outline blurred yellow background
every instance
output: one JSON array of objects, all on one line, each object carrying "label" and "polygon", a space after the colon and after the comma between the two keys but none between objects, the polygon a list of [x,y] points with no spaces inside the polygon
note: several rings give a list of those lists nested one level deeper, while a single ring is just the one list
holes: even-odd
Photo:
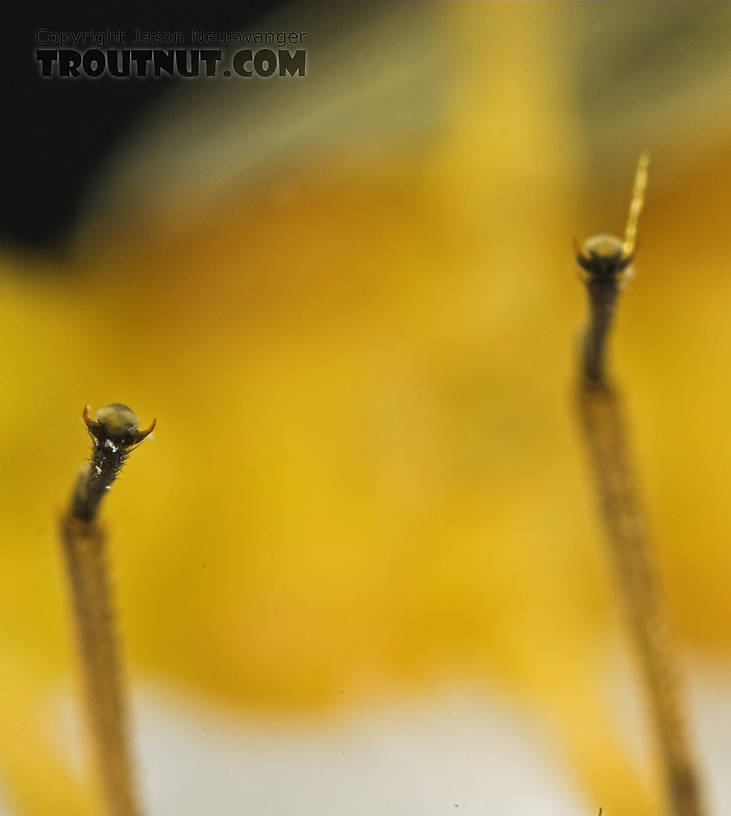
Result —
[{"label": "blurred yellow background", "polygon": [[660,812],[657,775],[636,753],[622,727],[613,688],[624,636],[572,409],[574,345],[584,314],[584,293],[573,272],[571,240],[623,228],[637,153],[652,150],[648,197],[640,228],[637,280],[623,296],[611,362],[627,399],[645,497],[672,610],[688,665],[727,664],[731,651],[729,363],[731,129],[725,102],[731,85],[725,48],[731,14],[728,4],[497,4],[360,5],[328,14],[303,7],[281,14],[279,28],[308,31],[308,77],[217,89],[197,83],[141,127],[100,178],[68,260],[4,251],[0,273],[2,546],[0,550],[0,713],[0,776],[10,805],[26,816],[95,812],[87,776],[69,765],[53,728],[49,701],[75,677],[75,656],[56,532],[57,518],[89,443],[79,419],[83,404],[129,403],[145,425],[157,416],[156,438],[135,453],[106,505],[120,621],[131,682],[155,682],[256,717],[303,717],[315,727],[337,711],[464,681],[499,688],[547,728],[553,752],[564,759],[591,812],[624,815]]}]

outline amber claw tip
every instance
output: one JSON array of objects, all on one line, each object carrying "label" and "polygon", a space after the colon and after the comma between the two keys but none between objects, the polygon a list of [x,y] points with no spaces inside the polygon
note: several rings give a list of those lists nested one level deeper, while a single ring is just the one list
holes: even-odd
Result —
[{"label": "amber claw tip", "polygon": [[156,425],[156,418],[154,418],[151,424],[147,429],[137,432],[137,441],[138,443],[142,441],[146,438],[151,435]]}]

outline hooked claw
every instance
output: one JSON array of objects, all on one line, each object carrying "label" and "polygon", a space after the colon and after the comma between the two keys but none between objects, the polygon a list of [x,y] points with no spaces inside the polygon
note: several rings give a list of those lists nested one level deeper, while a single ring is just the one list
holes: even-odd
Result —
[{"label": "hooked claw", "polygon": [[108,440],[113,446],[129,448],[138,444],[151,434],[156,425],[156,418],[147,429],[142,430],[138,428],[139,420],[136,414],[126,405],[119,403],[114,403],[99,409],[94,420],[89,417],[89,405],[85,406],[82,413],[82,417],[90,434],[98,442],[104,443]]}]

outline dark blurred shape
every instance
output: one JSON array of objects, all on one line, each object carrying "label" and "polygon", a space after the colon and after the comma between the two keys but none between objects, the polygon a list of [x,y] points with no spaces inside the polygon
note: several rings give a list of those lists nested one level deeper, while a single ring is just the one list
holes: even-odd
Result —
[{"label": "dark blurred shape", "polygon": [[135,27],[153,31],[183,31],[188,38],[192,27],[205,27],[212,31],[239,30],[251,25],[264,13],[284,5],[281,1],[247,0],[233,4],[219,0],[192,4],[163,0],[153,5],[139,2],[115,3],[97,7],[58,7],[49,12],[30,4],[16,4],[11,18],[2,25],[4,68],[0,75],[0,97],[3,102],[3,126],[0,130],[0,147],[3,160],[3,182],[0,186],[0,240],[38,248],[59,248],[68,230],[73,226],[85,186],[101,159],[142,111],[182,79],[77,80],[41,79],[34,55],[36,29],[71,32],[122,28],[132,37]]}]

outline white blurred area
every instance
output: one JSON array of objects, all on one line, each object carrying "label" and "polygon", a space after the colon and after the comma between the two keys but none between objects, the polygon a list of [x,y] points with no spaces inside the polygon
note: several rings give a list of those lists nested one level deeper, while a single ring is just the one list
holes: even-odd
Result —
[{"label": "white blurred area", "polygon": [[158,816],[213,814],[233,816],[246,812],[267,816],[363,816],[389,813],[418,816],[496,812],[570,816],[583,813],[565,775],[539,746],[527,723],[503,703],[453,693],[426,700],[401,700],[334,718],[325,726],[253,724],[211,710],[179,708],[168,695],[146,693],[140,702],[144,724],[140,734],[142,765],[149,769],[145,785],[151,814]]},{"label": "white blurred area", "polygon": [[[567,768],[550,748],[535,720],[497,693],[456,687],[427,696],[385,700],[376,705],[347,707],[327,718],[286,719],[231,712],[170,689],[146,684],[135,693],[136,755],[144,804],[149,816],[241,816],[244,812],[261,816],[376,816],[390,813],[408,816],[510,814],[514,816],[596,816],[601,806],[604,816],[649,816],[653,815],[610,813],[601,803],[584,803]],[[728,695],[729,672],[708,665],[693,676],[690,686],[696,740],[702,758],[711,815],[723,816],[731,799],[731,778],[728,773],[728,758],[731,754],[731,700]],[[65,745],[58,745],[76,774],[81,772],[81,740],[72,696],[66,692],[54,705]],[[624,713],[629,721],[638,713],[630,695]],[[0,799],[0,816],[23,816],[9,810]]]},{"label": "white blurred area", "polygon": [[[424,698],[394,699],[321,719],[268,719],[260,714],[247,718],[161,688],[145,686],[136,697],[137,755],[145,806],[151,816],[238,816],[245,812],[261,816],[373,816],[390,813],[411,816],[500,813],[552,816],[581,816],[585,813],[565,769],[552,757],[534,725],[505,700],[455,689]],[[78,769],[79,735],[71,733],[69,758]],[[73,729],[70,702],[63,705],[67,731]]]}]

